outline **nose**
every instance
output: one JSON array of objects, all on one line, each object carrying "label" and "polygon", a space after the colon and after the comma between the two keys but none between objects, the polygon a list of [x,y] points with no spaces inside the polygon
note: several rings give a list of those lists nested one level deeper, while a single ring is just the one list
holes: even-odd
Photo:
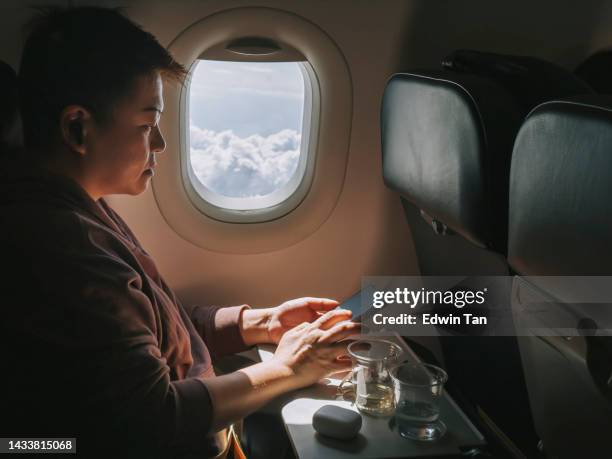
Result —
[{"label": "nose", "polygon": [[150,148],[151,152],[158,153],[162,153],[166,147],[166,143],[158,126],[155,126],[153,130],[152,135],[150,138]]}]

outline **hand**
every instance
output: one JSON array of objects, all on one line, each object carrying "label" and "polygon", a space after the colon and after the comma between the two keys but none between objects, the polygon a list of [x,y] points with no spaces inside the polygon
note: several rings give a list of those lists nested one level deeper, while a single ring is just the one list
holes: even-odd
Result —
[{"label": "hand", "polygon": [[[271,342],[277,344],[286,332],[296,326],[305,322],[309,323],[315,321],[325,313],[337,307],[338,302],[330,299],[322,298],[303,297],[285,302],[279,306],[270,309],[270,316],[267,327],[268,336]],[[350,314],[347,316],[342,314],[335,317],[336,322],[350,318]],[[331,322],[329,326],[334,325]]]},{"label": "hand", "polygon": [[[277,344],[286,331],[304,322],[312,322],[337,306],[338,302],[330,299],[306,297],[288,301],[276,307],[260,309],[248,309],[243,311],[240,322],[240,329],[244,342],[248,345],[267,343]],[[337,320],[346,320],[346,318],[340,318]],[[344,311],[350,315],[349,311]]]},{"label": "hand", "polygon": [[215,406],[213,412],[212,431],[216,431],[246,416],[281,394],[310,385],[321,379],[337,372],[343,372],[351,368],[351,363],[348,358],[342,359],[349,341],[345,339],[360,331],[360,324],[349,320],[351,313],[345,310],[334,310],[321,315],[311,323],[305,321],[284,333],[278,344],[276,351],[272,359],[246,367],[232,373],[202,380],[207,387],[212,400],[223,401]]},{"label": "hand", "polygon": [[279,342],[272,361],[290,370],[296,383],[296,387],[304,387],[312,384],[323,378],[335,373],[342,372],[351,369],[351,363],[348,358],[342,359],[347,353],[348,340],[341,341],[360,331],[360,324],[349,321],[351,315],[350,311],[342,310],[332,310],[318,317],[314,322],[310,323],[305,321],[285,332]]}]

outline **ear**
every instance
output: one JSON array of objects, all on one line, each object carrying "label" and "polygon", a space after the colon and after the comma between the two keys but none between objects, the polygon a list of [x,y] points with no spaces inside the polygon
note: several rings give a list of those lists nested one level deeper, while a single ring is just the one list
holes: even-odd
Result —
[{"label": "ear", "polygon": [[60,128],[63,142],[73,151],[77,152],[81,155],[85,155],[86,151],[86,138],[91,126],[93,118],[90,112],[82,106],[72,105],[64,108],[61,113],[60,118]]}]

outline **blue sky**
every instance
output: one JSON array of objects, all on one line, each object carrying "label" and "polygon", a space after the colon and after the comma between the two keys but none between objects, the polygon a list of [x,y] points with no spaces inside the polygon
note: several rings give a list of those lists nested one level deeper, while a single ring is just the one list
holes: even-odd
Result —
[{"label": "blue sky", "polygon": [[215,61],[200,61],[193,71],[190,84],[190,118],[191,164],[198,179],[211,190],[225,196],[238,197],[262,196],[271,193],[285,184],[295,172],[299,158],[303,110],[304,84],[302,74],[297,63],[254,63]]}]

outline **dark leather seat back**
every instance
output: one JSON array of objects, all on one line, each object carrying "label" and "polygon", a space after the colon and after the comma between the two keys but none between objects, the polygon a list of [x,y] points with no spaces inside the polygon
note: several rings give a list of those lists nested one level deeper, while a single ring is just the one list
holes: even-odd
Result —
[{"label": "dark leather seat back", "polygon": [[[609,457],[612,444],[609,435],[612,430],[612,294],[612,282],[607,278],[584,276],[612,276],[612,98],[592,97],[550,102],[538,106],[526,120],[517,137],[511,168],[508,259],[512,269],[521,276],[515,280],[514,307],[521,335],[519,342],[536,429],[550,458]],[[547,276],[581,276],[567,279]]]},{"label": "dark leather seat back", "polygon": [[545,103],[535,109],[526,120],[517,137],[512,165],[510,218],[509,225],[510,239],[508,259],[513,269],[521,275],[560,276],[612,275],[612,97],[592,96],[577,99]]},{"label": "dark leather seat back", "polygon": [[505,252],[506,240],[505,232],[508,170],[512,143],[521,121],[521,111],[507,91],[492,81],[476,76],[443,71],[424,71],[394,75],[389,81],[384,96],[382,111],[382,142],[384,179],[387,185],[426,214],[434,224],[444,225],[443,231],[451,230],[477,246]]}]

